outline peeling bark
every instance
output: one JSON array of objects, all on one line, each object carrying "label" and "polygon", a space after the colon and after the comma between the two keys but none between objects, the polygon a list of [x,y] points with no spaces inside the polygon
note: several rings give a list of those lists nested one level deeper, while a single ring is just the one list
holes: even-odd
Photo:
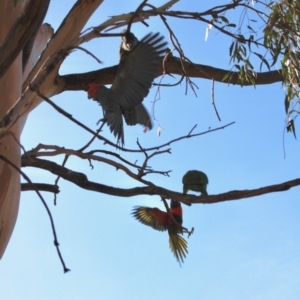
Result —
[{"label": "peeling bark", "polygon": [[[32,47],[24,70],[24,60],[23,63],[23,72],[22,83],[26,82],[29,73],[38,61],[40,55],[45,48],[47,44],[47,43],[52,36],[53,34],[53,28],[48,24],[43,24],[39,29],[35,37]],[[28,114],[24,114],[20,119],[20,124],[21,132],[23,129],[28,116]],[[37,102],[41,99],[37,96],[36,95],[34,100],[33,98],[33,102]],[[23,60],[24,58],[24,53],[23,55]]]},{"label": "peeling bark", "polygon": [[[0,224],[0,257],[1,259],[9,241],[14,228],[18,213],[20,194],[20,176],[18,172],[13,169],[5,162],[1,160],[0,163]],[[19,97],[21,93],[22,79],[22,58],[20,53],[10,65],[5,74],[0,80],[0,88],[1,92],[0,99],[0,118],[2,118]],[[15,8],[12,0],[2,0],[0,6],[0,18],[1,22],[0,31],[0,45],[4,41],[13,23],[19,16],[22,10],[22,5],[19,0]],[[20,135],[20,131],[18,121],[10,128],[14,136],[8,134],[0,139],[0,153],[17,166],[20,167],[20,148],[14,137],[19,141]]]},{"label": "peeling bark", "polygon": [[[43,20],[46,14],[50,1],[51,0],[28,0],[25,4],[23,11],[19,10],[17,17],[14,17],[6,24],[10,24],[9,29],[1,39],[0,56],[0,78],[3,76],[12,63],[20,53],[34,32],[37,32],[39,27]],[[3,19],[1,16],[1,25],[8,20],[8,11],[17,11],[17,8],[22,9],[22,5],[17,3],[16,7],[13,7],[13,1],[7,1],[10,2],[10,6],[5,7],[1,5],[1,11],[3,15]]]}]

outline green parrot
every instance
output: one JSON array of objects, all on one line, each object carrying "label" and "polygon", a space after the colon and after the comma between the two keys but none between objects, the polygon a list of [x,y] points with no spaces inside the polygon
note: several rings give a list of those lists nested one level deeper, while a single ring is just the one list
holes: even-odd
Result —
[{"label": "green parrot", "polygon": [[185,194],[190,190],[194,191],[199,192],[203,195],[206,196],[208,195],[207,191],[206,191],[208,183],[208,178],[206,174],[204,172],[195,170],[190,170],[192,171],[189,171],[184,175],[182,179],[183,187],[183,193]]}]

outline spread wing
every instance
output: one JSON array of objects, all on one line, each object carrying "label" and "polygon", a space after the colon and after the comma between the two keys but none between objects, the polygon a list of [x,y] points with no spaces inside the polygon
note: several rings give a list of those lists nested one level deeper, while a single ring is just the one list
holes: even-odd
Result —
[{"label": "spread wing", "polygon": [[163,37],[158,33],[149,33],[132,49],[124,61],[120,64],[117,75],[110,89],[111,96],[124,108],[131,108],[142,102],[145,96],[147,96],[153,80],[157,74],[164,55],[167,49],[166,46],[167,42],[163,41]]},{"label": "spread wing", "polygon": [[157,208],[143,207],[135,207],[132,212],[132,215],[139,221],[145,225],[149,226],[156,230],[160,231],[164,231],[167,230],[168,220],[169,222],[169,217],[167,213],[162,211]]},{"label": "spread wing", "polygon": [[140,124],[151,129],[152,129],[152,123],[151,118],[147,110],[142,103],[140,104],[139,104],[133,109],[131,109],[123,110],[123,115],[125,119],[126,124],[131,126],[132,125]]}]

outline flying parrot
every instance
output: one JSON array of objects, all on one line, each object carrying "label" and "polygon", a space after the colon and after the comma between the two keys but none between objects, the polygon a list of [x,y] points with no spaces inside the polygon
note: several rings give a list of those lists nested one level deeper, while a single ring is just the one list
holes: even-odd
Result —
[{"label": "flying parrot", "polygon": [[124,134],[122,116],[123,115],[128,125],[142,124],[151,129],[152,125],[149,115],[142,103],[143,99],[147,96],[153,80],[157,74],[164,54],[166,51],[166,43],[163,38],[159,33],[150,33],[137,43],[120,64],[115,78],[110,89],[96,84],[91,84],[88,90],[88,97],[98,101],[102,107],[104,114],[104,120],[110,128],[110,130],[121,144],[124,145]]},{"label": "flying parrot", "polygon": [[[179,228],[167,212],[162,211],[158,208],[142,207],[135,207],[132,212],[132,215],[139,221],[145,225],[150,226],[154,229],[159,231],[163,231],[168,230],[170,248],[180,265],[182,261],[182,263],[188,252],[187,247],[187,241],[177,233],[181,233],[181,228]],[[182,216],[182,208],[180,202],[173,200],[171,200],[170,212],[176,221],[181,225],[183,221]]]},{"label": "flying parrot", "polygon": [[204,172],[195,170],[190,170],[192,171],[189,171],[184,175],[182,179],[183,187],[183,193],[185,194],[190,190],[194,191],[199,192],[203,195],[206,196],[208,195],[207,191],[208,179],[207,175]]}]

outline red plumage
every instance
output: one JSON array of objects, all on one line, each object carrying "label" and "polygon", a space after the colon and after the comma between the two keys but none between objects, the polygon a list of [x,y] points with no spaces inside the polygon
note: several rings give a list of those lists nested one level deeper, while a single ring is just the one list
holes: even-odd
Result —
[{"label": "red plumage", "polygon": [[[180,202],[171,200],[171,205],[170,212],[173,218],[166,212],[162,211],[158,208],[142,207],[135,207],[132,213],[135,218],[139,221],[145,225],[149,226],[156,230],[160,231],[164,231],[168,230],[169,236],[169,241],[171,250],[179,263],[182,263],[188,252],[187,249],[187,242],[178,234],[182,232],[182,228],[177,224],[182,225],[182,208]],[[172,219],[174,218],[176,222]]]}]

